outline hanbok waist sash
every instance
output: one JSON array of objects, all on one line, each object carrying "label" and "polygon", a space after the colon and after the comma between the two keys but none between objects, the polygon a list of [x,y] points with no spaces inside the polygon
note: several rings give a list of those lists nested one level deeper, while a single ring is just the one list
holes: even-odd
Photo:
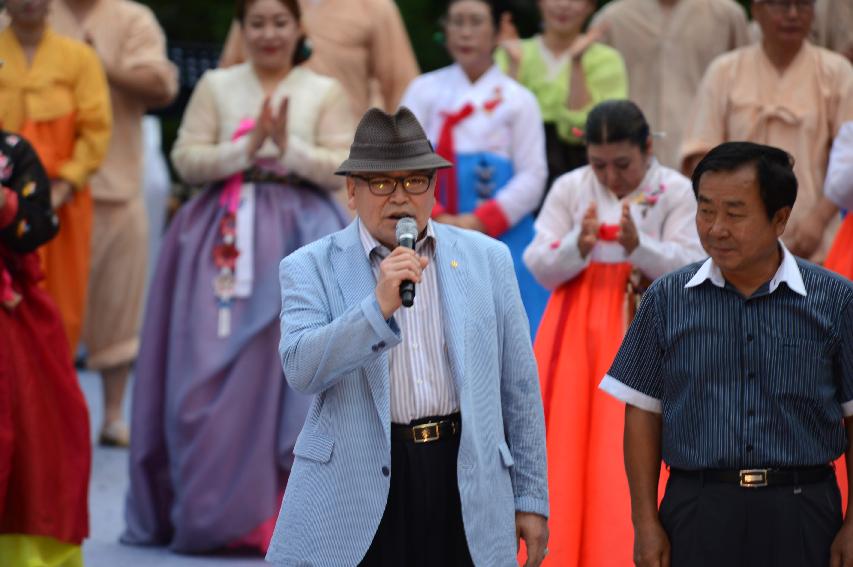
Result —
[{"label": "hanbok waist sash", "polygon": [[314,189],[320,192],[321,190],[318,185],[295,173],[291,172],[284,172],[277,168],[276,169],[255,165],[244,171],[243,178],[243,183],[271,183],[285,185],[292,185]]}]

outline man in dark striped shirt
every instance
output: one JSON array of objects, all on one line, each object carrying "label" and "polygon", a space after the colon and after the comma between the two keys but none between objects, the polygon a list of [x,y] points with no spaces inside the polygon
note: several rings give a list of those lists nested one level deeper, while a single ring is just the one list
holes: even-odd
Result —
[{"label": "man in dark striped shirt", "polygon": [[[697,229],[710,259],[662,277],[650,287],[601,388],[625,402],[625,464],[631,492],[636,562],[638,566],[812,567],[853,565],[853,521],[842,522],[840,495],[830,463],[846,452],[848,463],[853,455],[849,442],[853,432],[853,283],[793,255],[779,242],[798,192],[790,157],[782,150],[747,142],[725,143],[708,153],[694,171],[693,184],[698,200]],[[665,496],[658,511],[657,493],[661,457],[671,469]]]}]

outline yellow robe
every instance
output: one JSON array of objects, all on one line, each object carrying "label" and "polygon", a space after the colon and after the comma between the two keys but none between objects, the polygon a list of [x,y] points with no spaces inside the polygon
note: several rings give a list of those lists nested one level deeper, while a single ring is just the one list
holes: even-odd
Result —
[{"label": "yellow robe", "polygon": [[0,124],[6,130],[18,133],[28,139],[36,150],[50,178],[66,180],[76,188],[74,196],[58,210],[61,228],[58,236],[40,250],[46,274],[46,288],[58,305],[72,350],[76,348],[80,335],[86,299],[91,241],[92,201],[87,184],[89,178],[98,167],[105,156],[111,132],[111,116],[109,92],[104,71],[94,51],[84,43],[60,36],[48,28],[35,52],[32,63],[28,63],[24,52],[10,27],[0,33],[0,57],[5,63],[0,69]]}]

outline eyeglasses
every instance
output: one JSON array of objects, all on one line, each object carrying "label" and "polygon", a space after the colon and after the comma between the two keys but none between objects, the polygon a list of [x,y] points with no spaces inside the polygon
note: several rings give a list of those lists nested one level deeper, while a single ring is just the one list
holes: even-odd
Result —
[{"label": "eyeglasses", "polygon": [[414,174],[402,177],[380,176],[369,178],[352,174],[353,178],[366,182],[371,193],[377,196],[388,196],[394,193],[399,183],[407,194],[414,195],[424,194],[429,188],[434,174]]},{"label": "eyeglasses", "polygon": [[489,18],[485,16],[473,15],[468,16],[461,16],[447,17],[442,20],[445,27],[449,30],[456,31],[460,31],[467,27],[476,32],[489,23]]},{"label": "eyeglasses", "polygon": [[810,12],[814,10],[815,4],[815,0],[756,0],[755,4],[761,4],[765,5],[772,11],[779,13],[789,12],[793,6],[798,12]]}]

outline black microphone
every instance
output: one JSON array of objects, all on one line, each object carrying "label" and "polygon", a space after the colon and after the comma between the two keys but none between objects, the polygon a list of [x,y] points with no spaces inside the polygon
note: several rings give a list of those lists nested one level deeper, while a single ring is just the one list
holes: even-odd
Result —
[{"label": "black microphone", "polygon": [[[410,217],[405,217],[398,220],[396,227],[396,237],[398,246],[403,246],[414,250],[418,233],[416,221]],[[403,307],[410,307],[413,305],[415,293],[415,284],[410,280],[402,281],[399,289]]]}]

